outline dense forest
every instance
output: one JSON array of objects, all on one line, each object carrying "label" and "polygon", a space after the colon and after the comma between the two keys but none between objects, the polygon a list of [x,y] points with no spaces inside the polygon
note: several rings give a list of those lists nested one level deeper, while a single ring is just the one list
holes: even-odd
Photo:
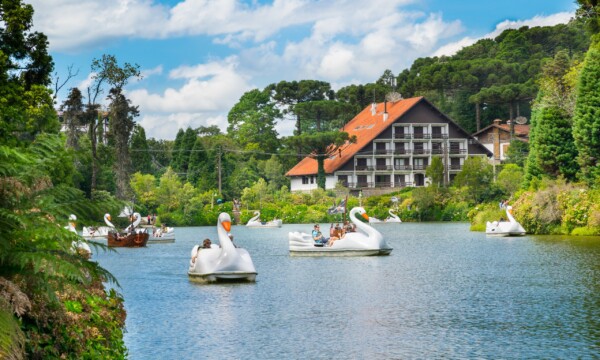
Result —
[{"label": "dense forest", "polygon": [[[579,0],[578,16],[566,25],[507,30],[494,39],[483,39],[451,56],[416,59],[410,69],[385,70],[374,83],[348,86],[334,91],[329,83],[317,80],[283,81],[246,92],[229,112],[227,132],[214,127],[180,129],[174,141],[147,139],[144,129],[135,122],[140,110],[126,97],[125,86],[141,75],[138,64],[120,63],[116,57],[108,54],[89,62],[93,80],[87,89],[70,88],[63,104],[55,104],[56,94],[67,82],[52,77],[53,65],[45,35],[32,30],[33,7],[18,0],[0,0],[0,311],[0,356],[8,358],[122,358],[126,356],[122,333],[125,315],[120,294],[104,288],[105,281],[117,281],[96,263],[73,251],[72,243],[79,237],[64,228],[70,214],[76,214],[80,223],[93,224],[105,212],[117,212],[125,202],[132,203],[140,213],[157,213],[160,222],[176,225],[213,225],[219,212],[231,210],[231,199],[242,199],[242,221],[246,221],[254,209],[261,209],[265,218],[278,217],[288,223],[334,221],[326,211],[335,199],[349,195],[344,187],[324,191],[324,172],[319,172],[319,189],[311,193],[291,194],[284,173],[304,156],[322,157],[333,146],[352,140],[343,130],[345,124],[371,101],[383,101],[390,92],[398,92],[404,97],[425,96],[469,132],[478,130],[496,118],[511,119],[522,115],[531,120],[530,144],[512,143],[506,163],[496,169],[480,158],[468,159],[452,184],[441,184],[439,160],[435,157],[426,172],[433,185],[421,188],[407,188],[397,193],[398,203],[390,204],[390,196],[363,198],[349,197],[348,206],[363,205],[378,218],[391,206],[397,206],[404,221],[471,220],[475,229],[491,218],[498,217],[497,200],[510,199],[522,224],[532,233],[600,234],[600,37],[599,6],[595,0]],[[294,121],[295,135],[281,138],[274,127],[280,121]]]}]

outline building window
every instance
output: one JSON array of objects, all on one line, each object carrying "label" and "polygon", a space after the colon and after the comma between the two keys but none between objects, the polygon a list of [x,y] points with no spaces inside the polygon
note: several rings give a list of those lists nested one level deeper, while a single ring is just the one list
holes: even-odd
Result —
[{"label": "building window", "polygon": [[316,177],[312,176],[310,178],[310,183],[313,184],[314,184],[315,180],[315,178]]},{"label": "building window", "polygon": [[303,176],[302,179],[302,184],[306,185],[307,184],[309,183],[309,180],[307,176]]}]

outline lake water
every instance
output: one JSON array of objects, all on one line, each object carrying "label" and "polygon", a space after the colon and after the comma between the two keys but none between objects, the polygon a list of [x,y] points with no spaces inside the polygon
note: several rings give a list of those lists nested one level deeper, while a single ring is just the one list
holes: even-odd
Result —
[{"label": "lake water", "polygon": [[257,283],[204,285],[188,281],[187,270],[192,247],[206,237],[216,239],[216,226],[176,228],[177,241],[170,244],[150,244],[147,248],[127,249],[97,254],[93,257],[118,278],[127,311],[125,342],[131,359],[420,359],[447,358],[526,359],[536,358],[583,359],[600,358],[600,238],[547,237],[491,238],[470,231],[466,223],[404,223],[376,225],[394,249],[389,257],[319,258],[288,257],[288,231],[311,231],[311,225],[285,225],[279,229],[253,229],[238,225],[231,228],[237,245],[248,249],[258,272]]}]

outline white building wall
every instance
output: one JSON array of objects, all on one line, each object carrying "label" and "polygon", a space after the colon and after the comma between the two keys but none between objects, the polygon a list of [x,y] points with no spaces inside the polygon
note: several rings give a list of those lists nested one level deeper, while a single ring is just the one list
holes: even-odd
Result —
[{"label": "white building wall", "polygon": [[[306,191],[311,191],[317,189],[318,187],[316,179],[316,175],[314,175],[315,181],[313,183],[303,184],[302,181],[302,177],[292,177],[290,181],[290,191],[294,192],[299,191],[301,192]],[[326,189],[334,189],[337,182],[337,177],[329,174],[326,178],[326,183],[325,185]]]}]

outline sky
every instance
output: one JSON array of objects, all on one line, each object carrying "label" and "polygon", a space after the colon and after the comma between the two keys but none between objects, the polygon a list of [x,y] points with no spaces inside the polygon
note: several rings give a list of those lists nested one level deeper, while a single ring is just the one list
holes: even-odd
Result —
[{"label": "sky", "polygon": [[[144,127],[148,138],[173,140],[179,128],[217,125],[225,132],[227,125],[227,114],[245,92],[282,81],[317,80],[329,82],[334,90],[353,84],[374,83],[387,68],[397,75],[420,57],[450,55],[482,38],[493,38],[507,28],[543,26],[569,22],[577,7],[575,0],[510,0],[494,1],[472,0],[143,0],[22,0],[34,7],[34,29],[48,35],[50,53],[55,63],[55,76],[60,84],[67,77],[69,66],[77,73],[58,93],[58,107],[65,98],[69,88],[79,87],[85,95],[91,80],[91,62],[105,54],[114,55],[121,66],[126,62],[139,65],[143,76],[140,80],[133,79],[126,87],[126,95],[141,111],[136,121]],[[293,121],[285,120],[278,123],[276,129],[281,136],[292,135]]]}]

